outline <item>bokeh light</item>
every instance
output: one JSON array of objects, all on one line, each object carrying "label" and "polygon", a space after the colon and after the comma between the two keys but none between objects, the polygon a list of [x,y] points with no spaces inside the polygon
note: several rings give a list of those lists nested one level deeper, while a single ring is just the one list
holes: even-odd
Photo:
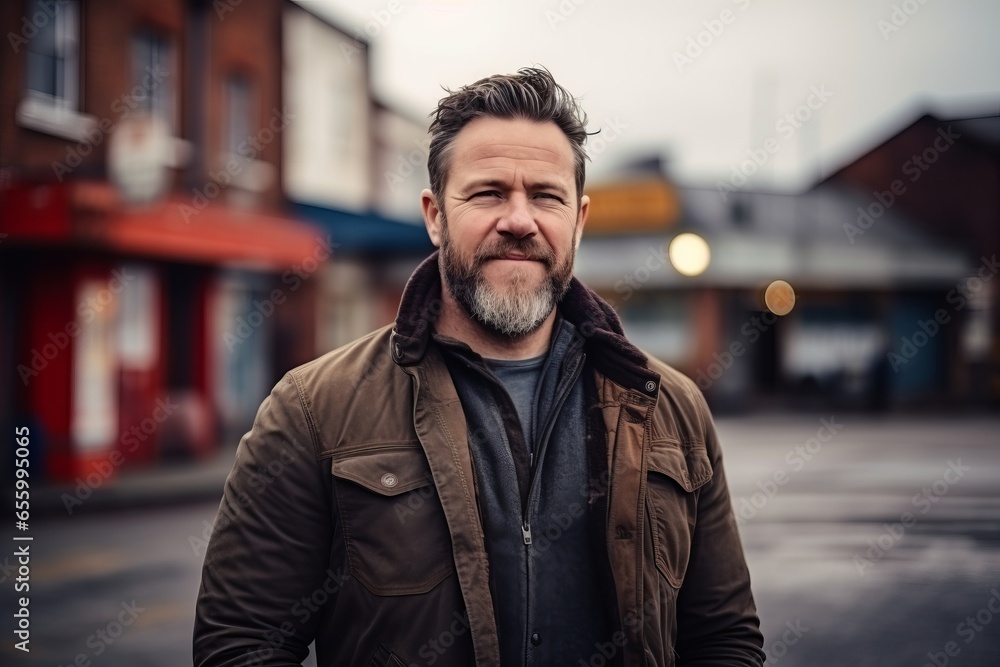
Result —
[{"label": "bokeh light", "polygon": [[793,288],[786,280],[775,280],[768,285],[764,294],[764,298],[765,304],[770,311],[776,315],[781,316],[787,315],[793,309],[796,300],[796,296]]},{"label": "bokeh light", "polygon": [[678,235],[671,241],[668,251],[671,263],[677,271],[683,275],[692,277],[700,275],[708,268],[711,260],[711,251],[708,242],[697,234],[687,232]]}]

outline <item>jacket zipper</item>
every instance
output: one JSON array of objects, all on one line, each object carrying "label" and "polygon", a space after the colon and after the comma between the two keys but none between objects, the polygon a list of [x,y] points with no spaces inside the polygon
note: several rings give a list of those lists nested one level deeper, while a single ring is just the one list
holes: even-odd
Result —
[{"label": "jacket zipper", "polygon": [[525,617],[526,622],[523,638],[524,642],[523,646],[524,664],[530,664],[528,647],[530,642],[531,628],[530,610],[531,606],[531,548],[532,540],[531,527],[528,518],[536,498],[537,479],[540,475],[539,467],[544,459],[544,454],[555,422],[580,374],[584,365],[585,354],[581,354],[575,366],[559,387],[561,391],[547,417],[541,439],[537,441],[537,457],[532,455],[531,462],[528,494],[522,517],[522,534],[525,546],[526,586],[526,608],[529,612]]},{"label": "jacket zipper", "polygon": [[[530,591],[531,569],[530,547],[532,543],[531,527],[528,518],[535,497],[536,481],[538,474],[536,467],[541,462],[557,417],[565,403],[583,369],[586,355],[581,353],[575,366],[559,386],[562,391],[557,397],[556,403],[550,411],[543,429],[543,434],[537,449],[538,456],[534,456],[534,451],[529,452],[529,487],[525,505],[522,509],[521,531],[526,553],[525,564],[526,568],[525,575],[528,582],[525,604],[527,609],[531,607]],[[530,619],[525,618],[528,623],[525,627],[523,651],[524,663],[528,663],[528,648],[530,633]],[[472,369],[484,376],[489,377],[475,364],[466,362],[468,368]]]},{"label": "jacket zipper", "polygon": [[581,353],[576,365],[572,370],[570,374],[564,381],[561,392],[556,399],[556,403],[550,411],[543,429],[542,438],[538,441],[537,458],[532,452],[528,494],[526,505],[523,509],[522,524],[522,532],[525,545],[530,545],[532,540],[530,523],[528,518],[536,496],[535,491],[537,487],[536,480],[539,475],[535,465],[541,463],[555,422],[575,384],[583,368],[586,355]]}]

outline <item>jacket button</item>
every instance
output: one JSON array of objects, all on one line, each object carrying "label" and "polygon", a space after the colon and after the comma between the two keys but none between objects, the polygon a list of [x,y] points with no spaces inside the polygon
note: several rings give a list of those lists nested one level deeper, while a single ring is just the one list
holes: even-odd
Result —
[{"label": "jacket button", "polygon": [[532,645],[538,647],[541,643],[541,638],[538,632],[533,632],[530,639]]},{"label": "jacket button", "polygon": [[390,473],[385,473],[381,478],[381,483],[386,487],[391,488],[397,485],[398,479],[394,474]]},{"label": "jacket button", "polygon": [[651,393],[655,391],[656,387],[656,383],[654,381],[650,380],[649,382],[648,380],[645,386],[647,391]]}]

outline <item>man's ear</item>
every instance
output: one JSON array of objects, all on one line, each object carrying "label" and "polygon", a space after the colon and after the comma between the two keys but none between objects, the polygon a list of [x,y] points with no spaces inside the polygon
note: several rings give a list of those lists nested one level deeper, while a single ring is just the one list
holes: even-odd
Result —
[{"label": "man's ear", "polygon": [[441,223],[442,213],[436,198],[431,190],[425,188],[421,193],[421,204],[424,221],[431,241],[434,246],[440,248],[441,244]]},{"label": "man's ear", "polygon": [[588,195],[582,195],[580,202],[576,226],[576,235],[575,246],[578,250],[584,228],[589,212],[589,206],[590,200]]}]

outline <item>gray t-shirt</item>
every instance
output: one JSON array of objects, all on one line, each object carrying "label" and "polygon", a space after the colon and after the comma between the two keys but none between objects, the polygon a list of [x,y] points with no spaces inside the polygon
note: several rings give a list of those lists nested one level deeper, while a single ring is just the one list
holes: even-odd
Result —
[{"label": "gray t-shirt", "polygon": [[536,357],[522,360],[509,360],[483,359],[504,386],[512,400],[519,417],[527,446],[530,452],[534,449],[534,431],[533,416],[535,405],[536,391],[542,368],[547,354]]}]

